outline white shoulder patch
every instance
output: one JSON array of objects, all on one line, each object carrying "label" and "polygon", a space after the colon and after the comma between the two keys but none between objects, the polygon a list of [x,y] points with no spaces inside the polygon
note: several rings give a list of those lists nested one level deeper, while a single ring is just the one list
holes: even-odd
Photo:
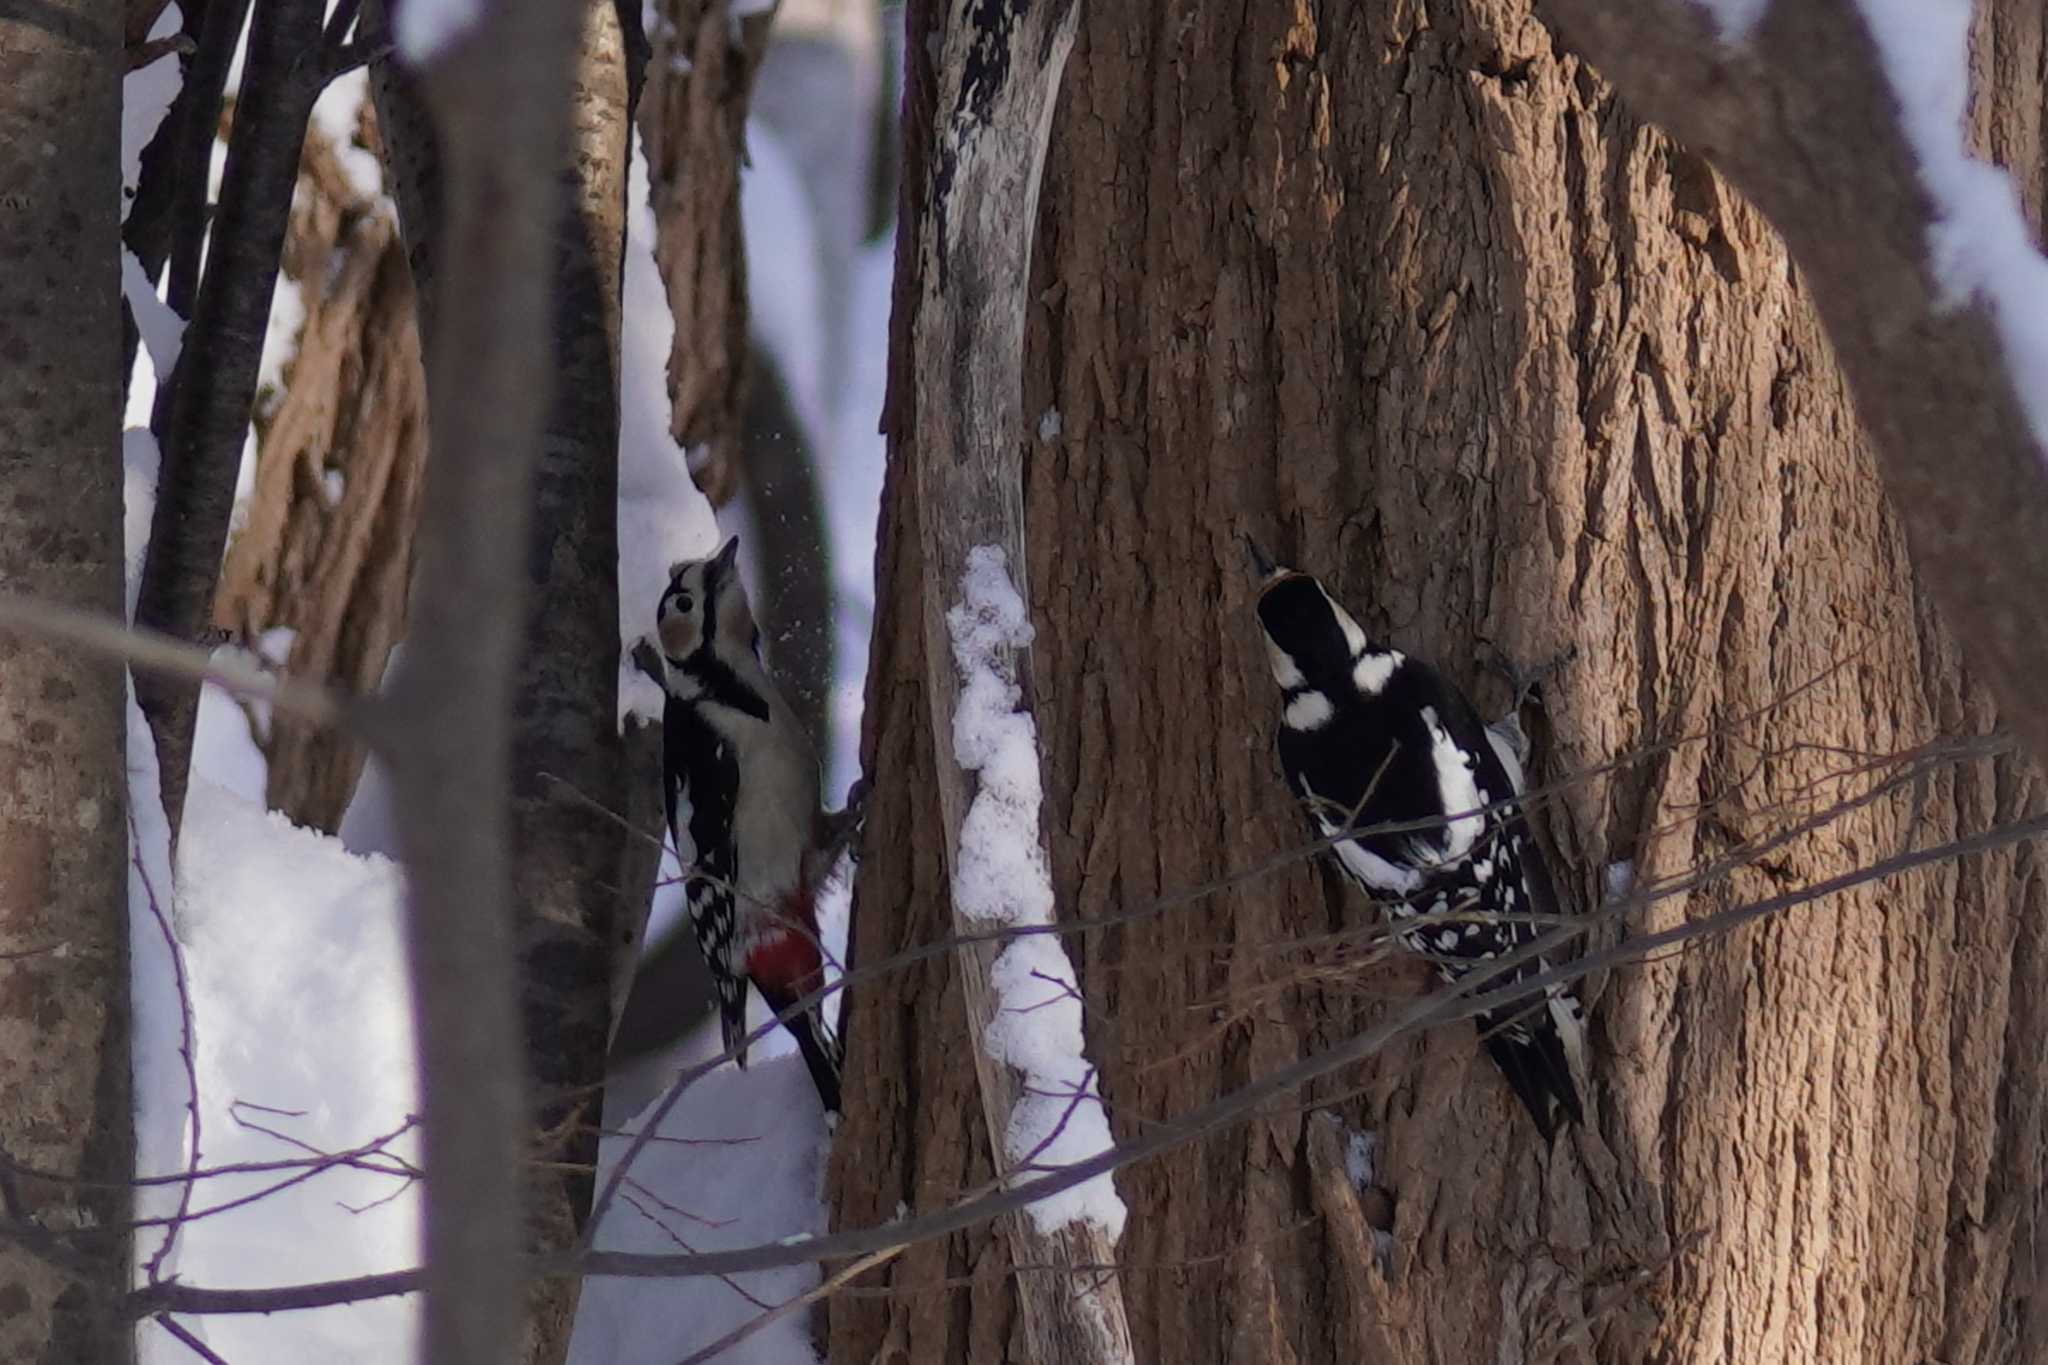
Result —
[{"label": "white shoulder patch", "polygon": [[1476,782],[1471,761],[1443,728],[1435,708],[1424,706],[1420,713],[1431,739],[1431,756],[1439,788],[1440,809],[1449,817],[1441,837],[1444,858],[1451,861],[1462,859],[1470,853],[1483,832],[1485,818],[1477,812],[1490,803]]},{"label": "white shoulder patch", "polygon": [[1327,724],[1334,714],[1334,707],[1323,693],[1311,690],[1302,693],[1287,704],[1283,716],[1283,722],[1290,729],[1303,732],[1312,732]]},{"label": "white shoulder patch", "polygon": [[1353,682],[1360,692],[1368,696],[1377,696],[1387,685],[1393,674],[1406,659],[1399,651],[1388,650],[1383,652],[1369,652],[1358,655],[1353,667]]}]

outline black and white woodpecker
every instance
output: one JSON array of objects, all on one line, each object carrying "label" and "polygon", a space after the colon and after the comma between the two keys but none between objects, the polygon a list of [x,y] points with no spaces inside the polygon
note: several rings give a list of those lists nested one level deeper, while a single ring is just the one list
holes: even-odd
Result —
[{"label": "black and white woodpecker", "polygon": [[[674,565],[656,613],[666,695],[663,740],[667,819],[685,870],[688,916],[715,983],[725,1045],[745,1066],[746,1002],[749,981],[778,1015],[823,984],[823,955],[817,927],[816,896],[839,851],[839,840],[819,801],[819,767],[814,748],[760,658],[759,636],[738,571],[736,536],[713,557]],[[829,1116],[840,1111],[840,1055],[818,1002],[787,1021]]]},{"label": "black and white woodpecker", "polygon": [[[1546,932],[1533,918],[1557,915],[1557,899],[1543,856],[1520,807],[1504,804],[1523,792],[1520,726],[1489,728],[1463,694],[1430,665],[1374,642],[1314,576],[1276,565],[1246,536],[1260,588],[1256,608],[1283,703],[1277,748],[1286,780],[1306,809],[1318,838],[1329,838],[1346,877],[1402,924],[1403,945],[1433,961],[1444,981],[1458,982]],[[1559,1116],[1580,1123],[1583,1113],[1574,1073],[1583,1074],[1583,1014],[1572,990],[1557,984],[1477,1017],[1484,1044],[1547,1142],[1555,1133]],[[1548,969],[1538,956],[1492,975],[1476,989],[1497,991]]]}]

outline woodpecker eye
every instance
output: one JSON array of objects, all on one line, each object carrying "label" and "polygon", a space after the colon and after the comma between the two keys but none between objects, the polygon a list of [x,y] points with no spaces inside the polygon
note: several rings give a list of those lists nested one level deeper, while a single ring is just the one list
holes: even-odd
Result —
[{"label": "woodpecker eye", "polygon": [[674,601],[676,610],[687,613],[695,609],[692,594],[686,591],[677,593]]}]

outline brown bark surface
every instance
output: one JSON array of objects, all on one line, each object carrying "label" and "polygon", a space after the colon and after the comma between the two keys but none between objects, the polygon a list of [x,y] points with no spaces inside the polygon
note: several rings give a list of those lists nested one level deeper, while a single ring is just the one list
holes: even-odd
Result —
[{"label": "brown bark surface", "polygon": [[[1740,869],[1593,939],[1668,927],[2042,808],[2039,774],[2012,758],[1957,764],[1774,849],[1753,846],[1893,770],[1873,759],[1997,722],[1920,589],[1812,305],[1776,234],[1697,157],[1635,118],[1517,2],[1377,7],[1086,7],[1047,166],[1024,382],[1035,675],[1055,880],[1064,912],[1108,917],[1250,866],[1303,838],[1269,750],[1275,715],[1235,535],[1248,530],[1327,579],[1373,632],[1440,665],[1492,712],[1505,692],[1477,666],[1485,640],[1529,664],[1576,644],[1579,660],[1551,684],[1535,780],[1569,785],[1543,812],[1568,902],[1595,907],[1608,864],[1630,861],[1640,882],[1739,855]],[[1406,1043],[1250,1126],[1223,1131],[1118,1177],[1132,1216],[1119,1258],[1140,1359],[1212,1361],[2014,1361],[2048,1351],[2035,1311],[2048,891],[2037,851],[2021,847],[1866,887],[1592,982],[1590,1121],[1546,1154],[1464,1023]],[[1076,936],[1095,1056],[1117,1131],[1129,1136],[1358,1029],[1427,984],[1427,968],[1308,940],[1373,918],[1326,870],[1305,863],[1162,914]],[[848,1030],[849,1107],[833,1170],[841,1227],[932,1209],[989,1176],[953,969],[941,957],[856,993]],[[899,306],[892,458],[865,757],[875,776],[855,927],[856,962],[871,963],[946,933],[946,892],[925,725],[923,607],[902,395],[911,372]],[[872,1280],[895,1292],[832,1305],[835,1360],[1022,1360],[1003,1244],[986,1230],[910,1250]],[[1377,1188],[1359,1197],[1320,1111],[1380,1136]],[[2039,134],[1978,105],[2013,157],[2040,166]],[[1394,1250],[1383,1269],[1365,1233],[1387,1202]],[[2039,68],[2015,98],[2039,115]]]},{"label": "brown bark surface", "polygon": [[[427,439],[425,388],[412,280],[392,213],[360,199],[323,132],[309,129],[281,268],[300,290],[306,315],[280,399],[268,410],[259,405],[257,468],[246,517],[229,545],[213,622],[252,641],[273,626],[295,629],[286,671],[361,694],[376,690],[403,629]],[[340,826],[365,758],[361,744],[339,733],[276,714],[261,744],[269,764],[266,802],[299,823],[330,831]],[[367,102],[361,139],[372,150],[379,144]]]},{"label": "brown bark surface", "polygon": [[[131,1104],[123,669],[68,647],[12,632],[0,638],[0,1215],[11,1228],[0,1240],[0,1362],[115,1362],[133,1357],[132,1333],[115,1308],[131,1272],[126,1181],[134,1162]],[[118,4],[60,3],[0,18],[0,592],[118,619],[122,609],[119,236],[116,190],[123,10]],[[65,1271],[36,1254],[51,1247],[70,1263]]]},{"label": "brown bark surface", "polygon": [[673,437],[692,455],[693,477],[715,506],[724,505],[738,488],[737,465],[747,378],[747,270],[737,182],[745,154],[745,126],[752,85],[768,40],[772,9],[735,17],[727,0],[663,0],[648,38],[651,47],[642,128],[658,235],[656,255],[676,325],[669,366]]}]

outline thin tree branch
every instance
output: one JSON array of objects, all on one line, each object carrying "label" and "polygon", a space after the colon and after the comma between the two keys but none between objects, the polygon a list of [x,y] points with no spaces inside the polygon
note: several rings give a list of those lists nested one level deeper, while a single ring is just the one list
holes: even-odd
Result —
[{"label": "thin tree branch", "polygon": [[153,1320],[162,1328],[209,1365],[229,1365],[226,1361],[189,1330],[168,1314],[157,1314]]},{"label": "thin tree branch", "polygon": [[362,727],[368,701],[344,697],[322,686],[273,672],[237,657],[216,659],[208,651],[149,630],[29,598],[0,594],[0,627],[60,640],[102,657],[128,663],[144,674],[163,674],[191,684],[212,683],[237,696],[266,703],[317,725]]},{"label": "thin tree branch", "polygon": [[[1376,1054],[1396,1040],[1419,1030],[1494,1011],[1588,972],[1639,962],[1661,952],[1879,880],[1949,860],[2048,836],[2047,814],[1888,859],[1797,890],[1743,905],[1615,945],[1493,990],[1478,991],[1479,973],[1420,997],[1381,1025],[1274,1072],[1191,1112],[1158,1122],[1150,1131],[1098,1156],[927,1215],[864,1229],[712,1252],[676,1255],[589,1251],[530,1262],[529,1273],[551,1275],[593,1274],[640,1279],[737,1273],[888,1251],[952,1234],[1109,1172],[1155,1156],[1256,1116],[1268,1102]],[[139,1290],[128,1299],[129,1314],[276,1312],[410,1292],[422,1283],[423,1272],[413,1271],[265,1290],[209,1290],[169,1283]],[[1501,973],[1553,952],[1601,921],[1596,914],[1496,960]],[[1610,908],[1613,914],[1633,913],[1657,897],[1650,893],[1631,896]]]}]

